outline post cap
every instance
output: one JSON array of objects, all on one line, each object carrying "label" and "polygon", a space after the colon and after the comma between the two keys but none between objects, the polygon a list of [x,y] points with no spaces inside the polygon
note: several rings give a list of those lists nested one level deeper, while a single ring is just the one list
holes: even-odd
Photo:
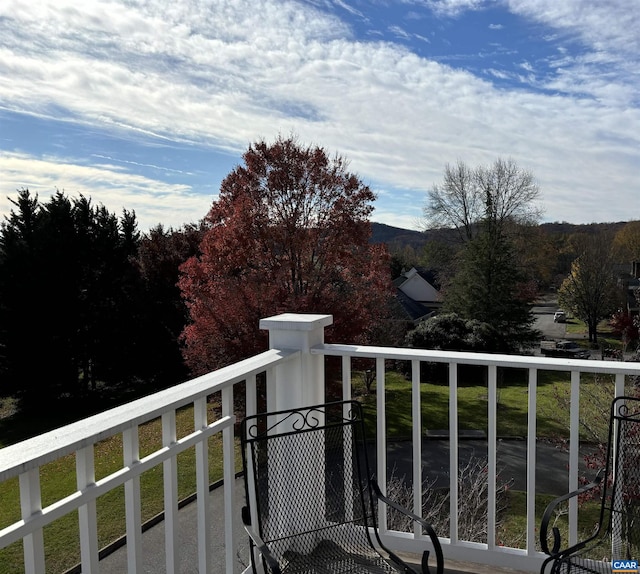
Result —
[{"label": "post cap", "polygon": [[311,331],[318,328],[323,328],[333,324],[333,316],[328,314],[283,313],[283,314],[261,319],[259,323],[260,330],[281,330],[304,331]]}]

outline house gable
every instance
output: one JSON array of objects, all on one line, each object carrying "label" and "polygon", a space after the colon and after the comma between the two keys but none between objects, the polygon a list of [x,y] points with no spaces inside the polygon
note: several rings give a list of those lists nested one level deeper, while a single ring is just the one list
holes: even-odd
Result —
[{"label": "house gable", "polygon": [[416,268],[413,268],[404,274],[404,281],[396,284],[399,290],[403,292],[408,297],[414,301],[427,305],[440,304],[442,299],[439,291],[426,279],[427,273],[418,271]]}]

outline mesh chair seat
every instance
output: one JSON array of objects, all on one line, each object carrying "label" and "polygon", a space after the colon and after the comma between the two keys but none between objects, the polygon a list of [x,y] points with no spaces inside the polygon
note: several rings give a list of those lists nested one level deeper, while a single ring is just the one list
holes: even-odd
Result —
[{"label": "mesh chair seat", "polygon": [[283,570],[283,574],[309,574],[313,573],[324,574],[340,574],[368,572],[374,574],[396,573],[401,570],[394,568],[376,553],[370,552],[365,554],[361,552],[350,552],[334,541],[329,539],[319,541],[310,553],[304,554],[294,551],[287,551],[282,555],[288,562]]},{"label": "mesh chair seat", "polygon": [[550,573],[557,574],[612,574],[611,560],[597,560],[583,556],[578,552],[568,557],[555,559]]},{"label": "mesh chair seat", "polygon": [[[376,499],[395,505],[380,493],[372,478],[368,462],[361,406],[357,402],[347,401],[252,416],[243,421],[241,438],[247,502],[243,517],[252,546],[252,563],[255,572],[260,560],[266,572],[297,573],[419,573],[420,569],[414,569],[384,547],[378,535],[374,505]],[[407,513],[420,524],[430,539],[437,563],[437,573],[443,572],[442,550],[433,529],[420,518]],[[423,572],[429,573],[429,550],[423,556]]]}]

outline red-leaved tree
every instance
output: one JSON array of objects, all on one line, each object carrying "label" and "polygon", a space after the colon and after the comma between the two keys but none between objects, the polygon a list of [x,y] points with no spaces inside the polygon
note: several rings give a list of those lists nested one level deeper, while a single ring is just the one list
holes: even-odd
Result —
[{"label": "red-leaved tree", "polygon": [[195,374],[220,367],[266,349],[266,336],[258,331],[258,319],[284,312],[331,313],[334,317],[334,326],[328,330],[327,339],[365,342],[368,333],[384,319],[387,299],[391,293],[388,255],[385,247],[369,245],[373,193],[357,176],[347,171],[347,161],[340,156],[329,157],[323,148],[300,145],[296,139],[278,137],[274,143],[260,141],[251,145],[243,156],[244,164],[235,168],[222,182],[219,197],[214,203],[206,219],[206,230],[200,245],[200,256],[190,258],[182,267],[180,286],[190,313],[190,323],[183,333],[185,359]]}]

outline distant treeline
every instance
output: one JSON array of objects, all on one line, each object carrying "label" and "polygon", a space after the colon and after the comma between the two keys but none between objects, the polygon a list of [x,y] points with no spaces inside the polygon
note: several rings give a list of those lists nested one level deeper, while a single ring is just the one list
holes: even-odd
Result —
[{"label": "distant treeline", "polygon": [[[610,244],[615,243],[615,238],[630,224],[626,222],[606,223],[574,224],[563,222],[555,222],[516,227],[517,231],[511,235],[523,259],[519,263],[524,268],[529,280],[533,282],[540,291],[559,287],[571,270],[571,264],[579,254],[579,237],[597,235]],[[392,276],[398,276],[401,270],[417,266],[425,267],[437,273],[441,286],[447,282],[447,277],[454,273],[457,265],[457,255],[463,244],[457,232],[452,229],[432,229],[422,232],[398,228],[373,222],[371,242],[376,243],[386,243],[392,256]],[[636,258],[627,248],[619,251],[619,263],[628,264]]]},{"label": "distant treeline", "polygon": [[0,396],[14,395],[20,397],[25,408],[51,407],[53,401],[61,398],[99,401],[117,395],[147,392],[179,382],[188,377],[177,342],[188,317],[177,286],[180,264],[197,251],[200,235],[196,227],[166,231],[160,226],[143,235],[138,231],[135,213],[125,210],[120,217],[82,196],[72,200],[60,191],[44,204],[26,189],[20,191],[13,210],[0,229]]},{"label": "distant treeline", "polygon": [[[384,243],[402,248],[408,245],[414,248],[421,248],[430,241],[457,241],[457,235],[453,229],[433,229],[425,231],[410,230],[379,223],[372,223],[371,243]],[[546,236],[569,236],[575,234],[596,234],[609,233],[614,235],[625,226],[627,222],[577,224],[564,222],[552,222],[536,225]]]}]

